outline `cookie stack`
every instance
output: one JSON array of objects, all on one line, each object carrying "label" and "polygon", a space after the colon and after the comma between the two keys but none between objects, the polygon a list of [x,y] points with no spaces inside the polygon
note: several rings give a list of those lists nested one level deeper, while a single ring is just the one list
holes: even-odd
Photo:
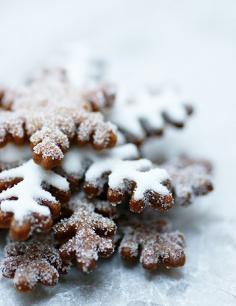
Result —
[{"label": "cookie stack", "polygon": [[178,205],[186,206],[194,202],[195,197],[209,193],[213,189],[210,162],[203,160],[196,160],[183,155],[157,164],[141,156],[140,145],[151,136],[161,136],[166,128],[170,126],[182,128],[192,113],[192,106],[175,93],[167,91],[142,90],[131,96],[118,93],[113,84],[98,82],[90,86],[75,86],[68,77],[66,69],[46,69],[26,83],[15,88],[1,88],[0,96],[0,229],[7,229],[7,244],[5,248],[5,256],[1,264],[2,276],[13,279],[15,287],[20,291],[25,292],[31,290],[39,283],[46,286],[56,285],[61,274],[66,274],[74,264],[80,271],[87,273],[93,271],[99,258],[109,258],[117,252],[125,261],[132,262],[139,261],[145,269],[155,270],[160,267],[175,268],[183,266],[185,262],[185,240],[183,234],[171,228],[170,221],[160,218],[164,213]]}]

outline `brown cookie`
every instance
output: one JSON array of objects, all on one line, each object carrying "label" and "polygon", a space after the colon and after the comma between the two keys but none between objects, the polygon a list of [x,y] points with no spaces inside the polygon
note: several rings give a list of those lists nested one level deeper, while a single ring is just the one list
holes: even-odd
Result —
[{"label": "brown cookie", "polygon": [[54,286],[58,283],[59,273],[65,273],[69,266],[64,265],[61,259],[55,242],[50,236],[46,235],[46,236],[35,237],[27,241],[21,242],[11,242],[6,245],[5,250],[5,257],[1,264],[1,271],[3,276],[7,278],[12,278],[15,286],[18,291],[27,292],[33,289],[38,283],[47,286]]},{"label": "brown cookie", "polygon": [[146,207],[150,207],[158,210],[162,212],[166,211],[173,206],[173,198],[171,192],[170,193],[171,183],[168,174],[164,169],[158,168],[154,168],[152,163],[146,159],[142,159],[131,161],[116,159],[110,158],[112,159],[106,159],[93,163],[85,174],[85,179],[84,190],[88,197],[93,198],[98,196],[107,190],[107,199],[113,206],[128,201],[131,212],[139,213]]},{"label": "brown cookie", "polygon": [[129,201],[131,211],[139,213],[147,206],[150,206],[164,212],[173,206],[173,201],[172,196],[169,190],[170,186],[169,177],[165,170],[154,167],[150,161],[145,159],[141,159],[135,160],[139,157],[139,153],[135,145],[131,144],[124,144],[107,151],[98,154],[88,149],[79,150],[75,148],[66,154],[62,164],[62,170],[58,172],[66,176],[70,182],[73,189],[79,188],[84,180],[84,190],[89,198],[95,198],[107,193],[107,199],[114,205]]},{"label": "brown cookie", "polygon": [[140,220],[135,222],[130,219],[126,223],[121,220],[118,224],[122,237],[119,247],[119,254],[125,261],[133,263],[139,260],[143,267],[148,270],[155,270],[161,267],[170,268],[175,268],[183,266],[185,264],[184,237],[181,233],[174,231],[170,231],[170,224],[167,220],[147,221]]},{"label": "brown cookie", "polygon": [[70,151],[66,153],[62,163],[61,168],[57,169],[58,173],[59,173],[65,176],[71,184],[71,188],[74,190],[80,188],[81,184],[84,180],[86,173],[93,164],[102,161],[106,162],[106,161],[111,159],[130,160],[136,159],[140,156],[136,146],[132,144],[124,144],[108,150],[104,150],[101,152],[96,152],[87,146],[83,148],[72,147]]},{"label": "brown cookie", "polygon": [[176,158],[170,160],[161,165],[161,167],[165,168],[171,177],[173,194],[174,194],[175,204],[182,205],[186,206],[193,203],[195,198],[199,196],[205,195],[213,190],[212,175],[211,176],[212,167],[211,163],[207,160],[195,159],[183,155]]},{"label": "brown cookie", "polygon": [[180,95],[172,90],[168,90],[159,92],[153,92],[146,90],[140,90],[134,95],[118,94],[114,107],[110,111],[108,118],[117,125],[126,137],[128,142],[132,142],[138,144],[142,143],[148,136],[161,136],[168,125],[178,128],[182,128],[186,124],[188,117],[193,113],[193,107]]},{"label": "brown cookie", "polygon": [[81,92],[72,86],[65,76],[50,74],[45,74],[40,78],[34,80],[24,87],[7,92],[1,100],[1,106],[7,110],[0,110],[0,146],[4,146],[9,142],[20,144],[29,141],[33,149],[33,159],[47,169],[54,167],[59,165],[64,156],[64,152],[68,151],[72,142],[81,145],[90,143],[94,149],[100,150],[114,146],[116,142],[116,135],[114,127],[111,123],[105,123],[102,114],[98,112],[92,112],[93,105],[83,98]]},{"label": "brown cookie", "polygon": [[[96,204],[83,198],[78,197],[71,200],[70,205],[74,211],[73,215],[69,218],[61,221],[54,226],[55,239],[62,243],[60,250],[60,255],[63,261],[68,262],[75,262],[78,269],[84,272],[89,272],[93,270],[99,257],[106,258],[111,256],[114,251],[114,245],[112,237],[113,237],[116,231],[116,226],[113,220],[103,216],[95,210],[104,212],[104,202],[102,209],[100,205],[96,210]],[[106,212],[109,210],[107,205]]]}]

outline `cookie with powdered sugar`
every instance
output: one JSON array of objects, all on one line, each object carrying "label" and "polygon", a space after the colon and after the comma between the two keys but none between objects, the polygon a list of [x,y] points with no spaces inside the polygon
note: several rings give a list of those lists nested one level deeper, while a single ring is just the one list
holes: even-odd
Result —
[{"label": "cookie with powdered sugar", "polygon": [[62,164],[63,173],[74,186],[80,186],[84,180],[84,190],[89,198],[96,198],[106,193],[109,202],[114,205],[120,204],[128,201],[132,211],[138,213],[142,211],[145,207],[150,206],[164,212],[173,206],[173,199],[170,190],[170,182],[168,174],[165,170],[155,167],[148,159],[138,159],[139,153],[135,145],[131,144],[126,144],[115,147],[114,149],[99,154],[87,149],[83,151],[76,149],[72,150],[66,154],[65,158]]},{"label": "cookie with powdered sugar", "polygon": [[[33,149],[33,160],[47,169],[57,166],[61,163],[65,152],[68,151],[72,142],[81,145],[90,143],[94,149],[100,150],[114,146],[116,142],[116,134],[114,125],[104,121],[102,113],[97,112],[93,112],[93,108],[99,109],[98,104],[103,94],[110,99],[111,93],[103,89],[99,88],[97,93],[90,95],[90,100],[85,98],[85,94],[71,85],[65,74],[61,73],[45,73],[28,84],[20,88],[6,91],[1,101],[0,122],[0,146],[4,146],[10,142],[17,144],[21,144],[29,141]],[[96,96],[97,101],[92,100]],[[88,92],[86,96],[89,96]]]},{"label": "cookie with powdered sugar", "polygon": [[71,184],[71,189],[78,189],[81,185],[85,178],[86,173],[94,163],[102,162],[102,161],[106,162],[108,160],[114,159],[114,161],[118,159],[121,160],[131,160],[139,158],[139,153],[137,147],[132,144],[123,144],[108,150],[104,150],[101,152],[96,152],[89,147],[88,146],[83,148],[72,147],[69,152],[66,153],[64,158],[60,169],[58,169],[58,172],[64,175],[68,180]]},{"label": "cookie with powdered sugar", "polygon": [[90,272],[95,268],[97,260],[100,258],[108,258],[114,253],[114,244],[113,240],[116,230],[116,226],[112,218],[107,217],[107,215],[114,216],[114,209],[111,211],[110,205],[105,203],[104,201],[88,201],[83,197],[76,195],[69,203],[71,208],[74,212],[71,217],[62,220],[54,226],[55,239],[61,243],[60,249],[60,255],[63,261],[67,263],[70,262],[74,262],[78,269],[84,272]]},{"label": "cookie with powdered sugar", "polygon": [[182,128],[186,123],[188,118],[193,112],[193,107],[186,100],[186,99],[176,92],[170,89],[167,89],[163,91],[152,91],[144,90],[138,91],[133,95],[129,95],[125,92],[118,95],[114,106],[109,113],[108,118],[118,126],[120,130],[124,133],[128,141],[138,144],[142,143],[148,136],[161,136],[168,125],[178,128]]},{"label": "cookie with powdered sugar", "polygon": [[44,232],[50,230],[54,219],[60,215],[61,203],[66,203],[69,199],[70,193],[69,184],[65,178],[51,171],[46,171],[38,165],[37,166],[32,159],[17,167],[5,170],[0,173],[0,228],[10,228],[10,234],[13,239],[20,240],[26,240],[33,231]]},{"label": "cookie with powdered sugar", "polygon": [[173,198],[171,192],[171,182],[167,171],[161,168],[155,167],[148,159],[128,160],[122,160],[118,158],[108,158],[96,162],[91,165],[85,174],[84,190],[88,197],[93,198],[97,197],[106,191],[108,201],[113,205],[117,205],[123,203],[129,203],[130,210],[135,213],[139,213],[146,207],[150,207],[158,210],[162,212],[169,210],[173,205]]},{"label": "cookie with powdered sugar", "polygon": [[181,232],[171,230],[171,224],[169,221],[162,219],[152,221],[144,217],[137,219],[131,217],[127,220],[121,219],[118,223],[118,227],[120,231],[121,239],[119,243],[119,253],[122,259],[127,262],[133,263],[139,260],[143,267],[148,270],[156,270],[159,268],[163,267],[168,269],[182,267],[185,263],[185,254],[184,247],[185,241],[184,236]]},{"label": "cookie with powdered sugar", "polygon": [[189,157],[186,155],[182,155],[167,161],[160,166],[167,170],[171,178],[172,184],[172,190],[174,195],[175,203],[179,205],[187,206],[193,203],[196,197],[206,195],[214,189],[212,179],[212,167],[211,163],[207,160],[201,159],[196,159]]},{"label": "cookie with powdered sugar", "polygon": [[21,292],[26,292],[30,291],[38,284],[46,286],[55,286],[58,282],[60,273],[67,273],[68,265],[63,263],[60,257],[59,252],[54,239],[50,235],[44,236],[35,236],[28,241],[20,242],[9,242],[5,248],[5,256],[1,263],[1,271],[3,276],[7,278],[13,279],[13,282],[17,290]]}]

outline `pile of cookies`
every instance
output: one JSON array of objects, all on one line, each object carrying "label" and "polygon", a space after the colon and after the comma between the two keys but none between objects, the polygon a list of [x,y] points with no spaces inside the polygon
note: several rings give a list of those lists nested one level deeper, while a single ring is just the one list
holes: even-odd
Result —
[{"label": "pile of cookies", "polygon": [[87,273],[94,270],[99,258],[109,258],[116,253],[125,261],[133,263],[139,261],[146,270],[155,270],[161,267],[169,269],[185,265],[185,239],[183,234],[171,227],[171,222],[163,218],[165,213],[176,206],[187,206],[193,203],[196,197],[209,193],[213,188],[211,176],[211,164],[205,160],[197,160],[187,156],[179,156],[158,164],[142,157],[140,146],[150,136],[160,137],[168,127],[183,128],[193,111],[193,107],[177,94],[169,91],[157,91],[144,88],[135,95],[121,95],[113,84],[97,82],[89,86],[76,87],[68,77],[66,69],[45,69],[22,85],[14,88],[1,87],[0,95],[0,227],[6,235],[5,256],[1,263],[2,276],[12,279],[17,290],[24,292],[31,290],[38,284],[52,286],[57,284],[61,274],[66,274],[74,264],[80,271]]}]

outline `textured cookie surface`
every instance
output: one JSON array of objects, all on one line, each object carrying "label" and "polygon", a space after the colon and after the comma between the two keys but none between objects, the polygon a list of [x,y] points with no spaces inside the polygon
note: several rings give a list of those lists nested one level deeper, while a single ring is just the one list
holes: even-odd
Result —
[{"label": "textured cookie surface", "polygon": [[55,243],[51,237],[46,235],[46,236],[36,237],[25,242],[9,242],[5,248],[5,257],[1,264],[2,275],[7,278],[12,278],[16,289],[22,292],[26,292],[31,290],[39,283],[46,286],[53,286],[57,284],[59,277],[59,272],[66,273],[67,267],[63,265],[62,261],[60,258],[58,249],[55,247]]},{"label": "textured cookie surface", "polygon": [[130,210],[139,214],[144,208],[149,206],[160,211],[165,211],[169,209],[173,206],[173,199],[170,190],[170,181],[168,173],[164,169],[158,168],[154,168],[153,164],[147,159],[140,159],[131,161],[116,159],[107,159],[94,163],[88,170],[85,175],[85,182],[84,189],[89,197],[96,197],[101,194],[108,185],[107,196],[108,200],[114,205],[120,204],[123,202],[129,202]]},{"label": "textured cookie surface", "polygon": [[[116,226],[113,220],[107,217],[102,216],[102,214],[95,211],[96,209],[96,205],[90,201],[86,200],[85,198],[81,198],[77,196],[71,200],[70,206],[74,211],[73,215],[70,218],[64,219],[54,226],[55,239],[62,243],[60,250],[60,255],[63,261],[68,262],[75,262],[78,269],[84,272],[89,272],[93,270],[99,257],[106,258],[111,256],[114,251],[114,245],[112,237],[113,237],[116,231]],[[96,210],[101,212],[105,210],[108,212],[107,208],[105,209],[103,202],[102,207],[101,206]]]},{"label": "textured cookie surface", "polygon": [[71,150],[65,154],[65,157],[62,163],[62,172],[68,179],[71,183],[73,188],[80,187],[80,183],[84,180],[86,172],[89,171],[90,167],[95,163],[101,162],[105,162],[105,164],[107,160],[114,160],[114,163],[117,159],[124,160],[131,160],[139,158],[139,153],[135,145],[131,144],[124,144],[108,150],[104,150],[101,152],[96,152],[89,147],[79,148],[75,147],[71,148]]},{"label": "textured cookie surface", "polygon": [[161,267],[170,268],[175,268],[183,266],[185,262],[184,241],[184,236],[179,232],[170,230],[170,223],[165,220],[150,221],[146,220],[146,222],[140,220],[135,222],[129,221],[124,223],[122,220],[118,223],[123,237],[121,240],[119,247],[119,254],[125,261],[132,262],[136,261],[138,259],[144,268],[148,270],[155,270]]},{"label": "textured cookie surface", "polygon": [[172,187],[176,205],[177,204],[186,206],[193,203],[196,197],[208,194],[210,192],[213,190],[213,185],[211,171],[212,173],[212,166],[210,162],[206,160],[195,159],[183,155],[168,161],[160,166],[167,170],[171,178],[172,182]]},{"label": "textured cookie surface", "polygon": [[53,74],[49,73],[33,81],[25,87],[7,92],[1,101],[2,109],[0,112],[0,145],[4,146],[9,142],[20,144],[29,141],[33,149],[33,157],[36,163],[39,163],[47,169],[57,166],[63,158],[65,153],[69,148],[72,141],[81,145],[89,143],[96,149],[100,150],[114,146],[116,142],[115,128],[110,122],[105,123],[101,113],[97,112],[92,112],[93,104],[81,97],[81,93],[69,83],[65,75],[62,73]]}]

